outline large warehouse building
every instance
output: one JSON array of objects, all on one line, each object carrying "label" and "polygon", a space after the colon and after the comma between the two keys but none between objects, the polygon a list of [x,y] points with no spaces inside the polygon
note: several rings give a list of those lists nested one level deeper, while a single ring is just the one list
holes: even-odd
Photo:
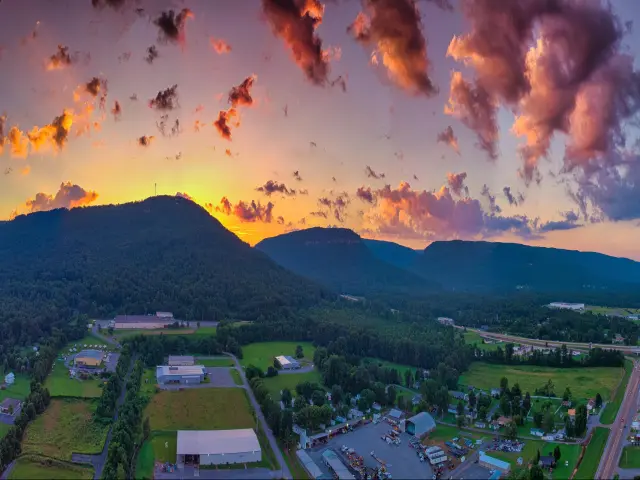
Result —
[{"label": "large warehouse building", "polygon": [[187,431],[183,430],[177,432],[177,464],[218,465],[260,462],[262,458],[260,445],[257,437],[253,429],[237,429],[231,430]]},{"label": "large warehouse building", "polygon": [[74,359],[74,363],[76,366],[89,367],[99,367],[104,359],[104,353],[99,350],[89,349],[87,350],[83,350],[76,355]]},{"label": "large warehouse building", "polygon": [[193,365],[189,366],[157,366],[156,371],[157,384],[198,384],[204,381],[205,373],[205,367],[201,365]]},{"label": "large warehouse building", "polygon": [[290,356],[281,356],[283,355],[275,357],[275,358],[278,363],[281,367],[281,368],[286,370],[291,369],[297,369],[301,368],[299,363],[297,360]]},{"label": "large warehouse building", "polygon": [[428,412],[422,412],[406,420],[406,432],[419,438],[425,435],[435,429],[436,424],[433,418]]}]

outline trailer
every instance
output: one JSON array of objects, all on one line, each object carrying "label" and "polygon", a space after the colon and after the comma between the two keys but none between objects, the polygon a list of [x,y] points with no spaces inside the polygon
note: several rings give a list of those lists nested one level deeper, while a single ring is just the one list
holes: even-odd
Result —
[{"label": "trailer", "polygon": [[442,451],[441,447],[437,446],[433,446],[425,449],[425,453],[428,454],[440,451]]},{"label": "trailer", "polygon": [[447,457],[445,455],[444,457],[440,457],[435,459],[430,460],[430,464],[433,466],[439,465],[444,463],[447,461]]}]

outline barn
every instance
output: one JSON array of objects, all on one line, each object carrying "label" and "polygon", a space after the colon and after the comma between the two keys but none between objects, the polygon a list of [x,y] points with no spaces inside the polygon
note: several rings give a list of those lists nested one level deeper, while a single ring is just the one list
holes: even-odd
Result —
[{"label": "barn", "polygon": [[436,425],[434,419],[428,412],[422,412],[410,418],[406,422],[406,432],[419,438],[425,435],[435,429]]},{"label": "barn", "polygon": [[204,381],[205,373],[205,367],[201,365],[192,365],[190,366],[157,366],[156,373],[157,383],[162,385],[171,384],[198,384]]},{"label": "barn", "polygon": [[288,370],[289,369],[299,369],[300,365],[298,361],[290,356],[285,356],[282,355],[275,357],[275,359],[282,369]]},{"label": "barn", "polygon": [[200,430],[196,431],[182,430],[177,432],[177,464],[210,465],[218,465],[260,462],[262,458],[261,449],[258,439],[253,429],[219,430]]}]

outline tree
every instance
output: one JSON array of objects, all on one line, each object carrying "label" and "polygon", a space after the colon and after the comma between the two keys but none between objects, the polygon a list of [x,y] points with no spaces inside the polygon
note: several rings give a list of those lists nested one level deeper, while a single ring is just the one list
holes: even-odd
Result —
[{"label": "tree", "polygon": [[517,425],[513,420],[506,425],[505,436],[511,440],[515,440],[517,437],[518,432]]},{"label": "tree", "polygon": [[569,386],[568,388],[567,386],[563,394],[562,400],[565,401],[570,401],[572,396],[571,393]]},{"label": "tree", "polygon": [[201,326],[201,322],[199,321],[198,321],[196,323],[197,325],[198,330]]},{"label": "tree", "polygon": [[144,421],[143,422],[143,440],[145,440],[149,438],[151,430],[149,417],[145,417]]},{"label": "tree", "polygon": [[269,366],[268,368],[265,376],[269,378],[274,377],[278,375],[278,370],[272,366]]},{"label": "tree", "polygon": [[475,392],[473,390],[469,393],[469,397],[468,400],[470,408],[473,409],[475,408],[477,398]]},{"label": "tree", "polygon": [[556,462],[558,462],[559,461],[561,457],[561,453],[559,445],[554,448],[553,455]]},{"label": "tree", "polygon": [[554,416],[552,412],[548,411],[544,414],[543,425],[544,429],[546,433],[552,432],[555,426]]},{"label": "tree", "polygon": [[396,400],[397,394],[396,389],[393,385],[389,385],[387,388],[386,397],[387,395],[387,404],[390,405],[394,405]]},{"label": "tree", "polygon": [[597,392],[595,399],[595,406],[596,408],[600,408],[601,407],[603,402],[602,397],[599,392],[598,394]]},{"label": "tree", "polygon": [[508,390],[508,380],[506,377],[502,377],[500,381],[500,384],[501,392],[504,393]]},{"label": "tree", "polygon": [[291,391],[287,388],[284,388],[281,393],[281,400],[286,408],[290,408],[291,407],[292,395]]},{"label": "tree", "polygon": [[514,397],[518,396],[518,397],[522,396],[522,392],[518,382],[516,382],[513,386],[511,390],[511,395]]},{"label": "tree", "polygon": [[536,462],[531,468],[529,472],[529,479],[532,480],[544,480],[544,473],[541,467]]},{"label": "tree", "polygon": [[479,420],[484,421],[486,420],[487,416],[487,408],[483,406],[482,406],[478,408],[478,416]]},{"label": "tree", "polygon": [[263,378],[264,377],[264,373],[260,368],[253,365],[250,365],[246,367],[245,371],[245,375],[248,381],[255,377],[259,378]]},{"label": "tree", "polygon": [[464,414],[464,405],[462,401],[460,399],[457,404],[456,410],[458,415],[461,416],[465,415]]},{"label": "tree", "polygon": [[300,359],[304,357],[303,347],[301,345],[297,345],[295,351],[295,358],[296,358]]},{"label": "tree", "polygon": [[307,406],[308,406],[308,403],[304,396],[300,395],[299,395],[295,397],[294,404],[294,411],[298,412]]},{"label": "tree", "polygon": [[500,399],[500,408],[504,416],[510,416],[511,414],[511,403],[507,395],[503,395]]},{"label": "tree", "polygon": [[524,417],[528,414],[531,408],[531,397],[529,393],[530,392],[526,392],[523,402],[522,409]]},{"label": "tree", "polygon": [[398,397],[397,402],[398,409],[399,409],[402,411],[406,410],[406,401],[405,397],[401,395],[402,396]]},{"label": "tree", "polygon": [[341,386],[336,384],[332,386],[331,391],[331,401],[334,406],[336,406],[340,404],[343,399],[343,390]]},{"label": "tree", "polygon": [[575,432],[574,425],[570,418],[567,415],[565,418],[565,435],[569,438],[574,438],[575,436]]},{"label": "tree", "polygon": [[583,436],[586,430],[587,424],[587,417],[588,413],[585,405],[581,404],[576,408],[576,412],[574,424],[575,430],[575,436],[579,437]]},{"label": "tree", "polygon": [[413,376],[410,370],[406,369],[404,374],[405,384],[406,387],[411,388],[413,387]]},{"label": "tree", "polygon": [[320,390],[314,390],[312,394],[311,400],[315,406],[321,406],[325,404],[326,398],[324,391]]},{"label": "tree", "polygon": [[375,400],[375,393],[369,389],[365,389],[360,392],[360,398],[358,402],[358,407],[363,413],[370,409]]},{"label": "tree", "polygon": [[465,426],[465,416],[463,415],[457,415],[456,418],[456,423],[457,427],[461,428]]}]

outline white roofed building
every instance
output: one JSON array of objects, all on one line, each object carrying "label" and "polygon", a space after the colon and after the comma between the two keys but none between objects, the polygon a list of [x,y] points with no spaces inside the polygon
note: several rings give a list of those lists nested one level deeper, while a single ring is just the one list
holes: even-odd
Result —
[{"label": "white roofed building", "polygon": [[253,429],[236,429],[232,430],[199,430],[195,431],[183,430],[177,432],[177,464],[218,465],[261,462],[262,456],[261,448],[257,437]]},{"label": "white roofed building", "polygon": [[548,305],[548,307],[552,308],[565,309],[578,311],[582,311],[586,308],[584,303],[575,303],[557,302],[553,302]]},{"label": "white roofed building", "polygon": [[282,369],[288,370],[289,369],[299,369],[300,365],[298,361],[290,356],[280,356],[274,357]]},{"label": "white roofed building", "polygon": [[190,366],[156,366],[156,372],[157,382],[162,385],[169,384],[198,384],[204,381],[205,373],[205,367],[201,365],[192,365]]}]

